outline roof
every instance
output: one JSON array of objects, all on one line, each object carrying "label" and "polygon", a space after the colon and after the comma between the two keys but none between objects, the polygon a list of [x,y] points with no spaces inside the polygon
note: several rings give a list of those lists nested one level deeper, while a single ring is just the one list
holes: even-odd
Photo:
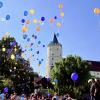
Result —
[{"label": "roof", "polygon": [[98,61],[90,61],[88,60],[89,63],[91,63],[91,71],[100,71],[100,62]]},{"label": "roof", "polygon": [[54,33],[53,41],[52,41],[47,45],[50,46],[58,45],[62,46],[58,41],[58,40],[55,34]]}]

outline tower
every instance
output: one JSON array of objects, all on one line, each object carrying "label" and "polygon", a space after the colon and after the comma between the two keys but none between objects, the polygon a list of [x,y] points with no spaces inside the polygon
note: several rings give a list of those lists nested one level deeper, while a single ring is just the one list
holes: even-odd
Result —
[{"label": "tower", "polygon": [[46,65],[46,77],[49,78],[50,78],[50,72],[51,70],[54,66],[55,62],[57,62],[61,60],[62,58],[62,46],[58,41],[56,36],[54,33],[53,41],[50,42],[47,47],[47,52]]}]

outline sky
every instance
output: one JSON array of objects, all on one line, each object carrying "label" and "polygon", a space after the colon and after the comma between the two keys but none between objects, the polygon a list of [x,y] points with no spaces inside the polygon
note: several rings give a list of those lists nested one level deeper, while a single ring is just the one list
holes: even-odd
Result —
[{"label": "sky", "polygon": [[[8,32],[12,36],[13,36],[25,52],[23,56],[25,59],[30,61],[31,68],[32,66],[34,70],[34,71],[39,73],[39,75],[45,76],[46,59],[47,45],[48,45],[50,41],[52,41],[54,33],[57,34],[58,41],[62,44],[63,56],[64,57],[66,57],[71,54],[80,56],[84,59],[87,60],[100,61],[100,14],[95,14],[94,11],[95,8],[100,8],[100,0],[0,0],[3,4],[2,6],[0,3],[0,40]],[[23,18],[25,21],[30,20],[30,25],[22,22]],[[59,4],[63,4],[63,8],[59,8],[58,6]],[[30,14],[31,9],[36,12],[34,14]],[[7,21],[6,17],[7,15],[10,15],[10,20],[9,17]],[[23,27],[27,28],[26,29],[25,32],[22,31]],[[37,38],[32,37],[33,33]],[[25,15],[25,11],[29,13]],[[27,38],[23,38],[26,34]],[[32,43],[34,44],[30,46],[31,42]],[[45,18],[42,21],[41,18]],[[63,13],[61,17],[61,12]],[[35,21],[35,22],[32,21],[36,20]],[[37,64],[40,63],[40,65]]]}]

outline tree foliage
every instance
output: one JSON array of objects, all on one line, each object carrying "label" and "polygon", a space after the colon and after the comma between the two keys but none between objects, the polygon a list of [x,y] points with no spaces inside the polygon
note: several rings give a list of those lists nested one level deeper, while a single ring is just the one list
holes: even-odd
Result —
[{"label": "tree foliage", "polygon": [[30,67],[30,65],[29,61],[25,60],[22,56],[22,55],[24,51],[22,51],[22,49],[18,44],[14,38],[9,36],[10,37],[2,38],[2,40],[0,40],[0,76],[3,76],[5,81],[5,79],[7,79],[12,81],[13,83],[12,87],[17,93],[21,93],[26,91],[28,93],[32,92],[34,90],[34,86],[32,82],[33,82],[35,74],[34,73],[32,67]]},{"label": "tree foliage", "polygon": [[[58,83],[56,83],[55,88],[58,89],[59,89],[59,93],[63,93],[62,94],[70,92],[72,94],[73,92],[74,96],[76,91],[75,89],[77,89],[78,90],[78,94],[77,92],[78,96],[80,92],[81,95],[81,93],[84,89],[84,85],[85,87],[87,83],[87,79],[88,80],[90,76],[89,72],[90,68],[90,66],[88,62],[84,60],[82,60],[82,58],[78,56],[73,56],[71,55],[67,57],[62,59],[60,62],[56,62],[54,67],[53,67],[51,71],[51,77],[53,82],[56,78],[58,81]],[[71,74],[74,72],[76,72],[78,75],[78,79],[77,81],[73,81],[71,78]],[[75,93],[74,91],[75,90]]]}]

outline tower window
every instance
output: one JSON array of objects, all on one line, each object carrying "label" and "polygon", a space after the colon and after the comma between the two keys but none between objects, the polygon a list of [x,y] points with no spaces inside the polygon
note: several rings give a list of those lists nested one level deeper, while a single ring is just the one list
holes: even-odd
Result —
[{"label": "tower window", "polygon": [[54,60],[54,58],[51,59]]}]

